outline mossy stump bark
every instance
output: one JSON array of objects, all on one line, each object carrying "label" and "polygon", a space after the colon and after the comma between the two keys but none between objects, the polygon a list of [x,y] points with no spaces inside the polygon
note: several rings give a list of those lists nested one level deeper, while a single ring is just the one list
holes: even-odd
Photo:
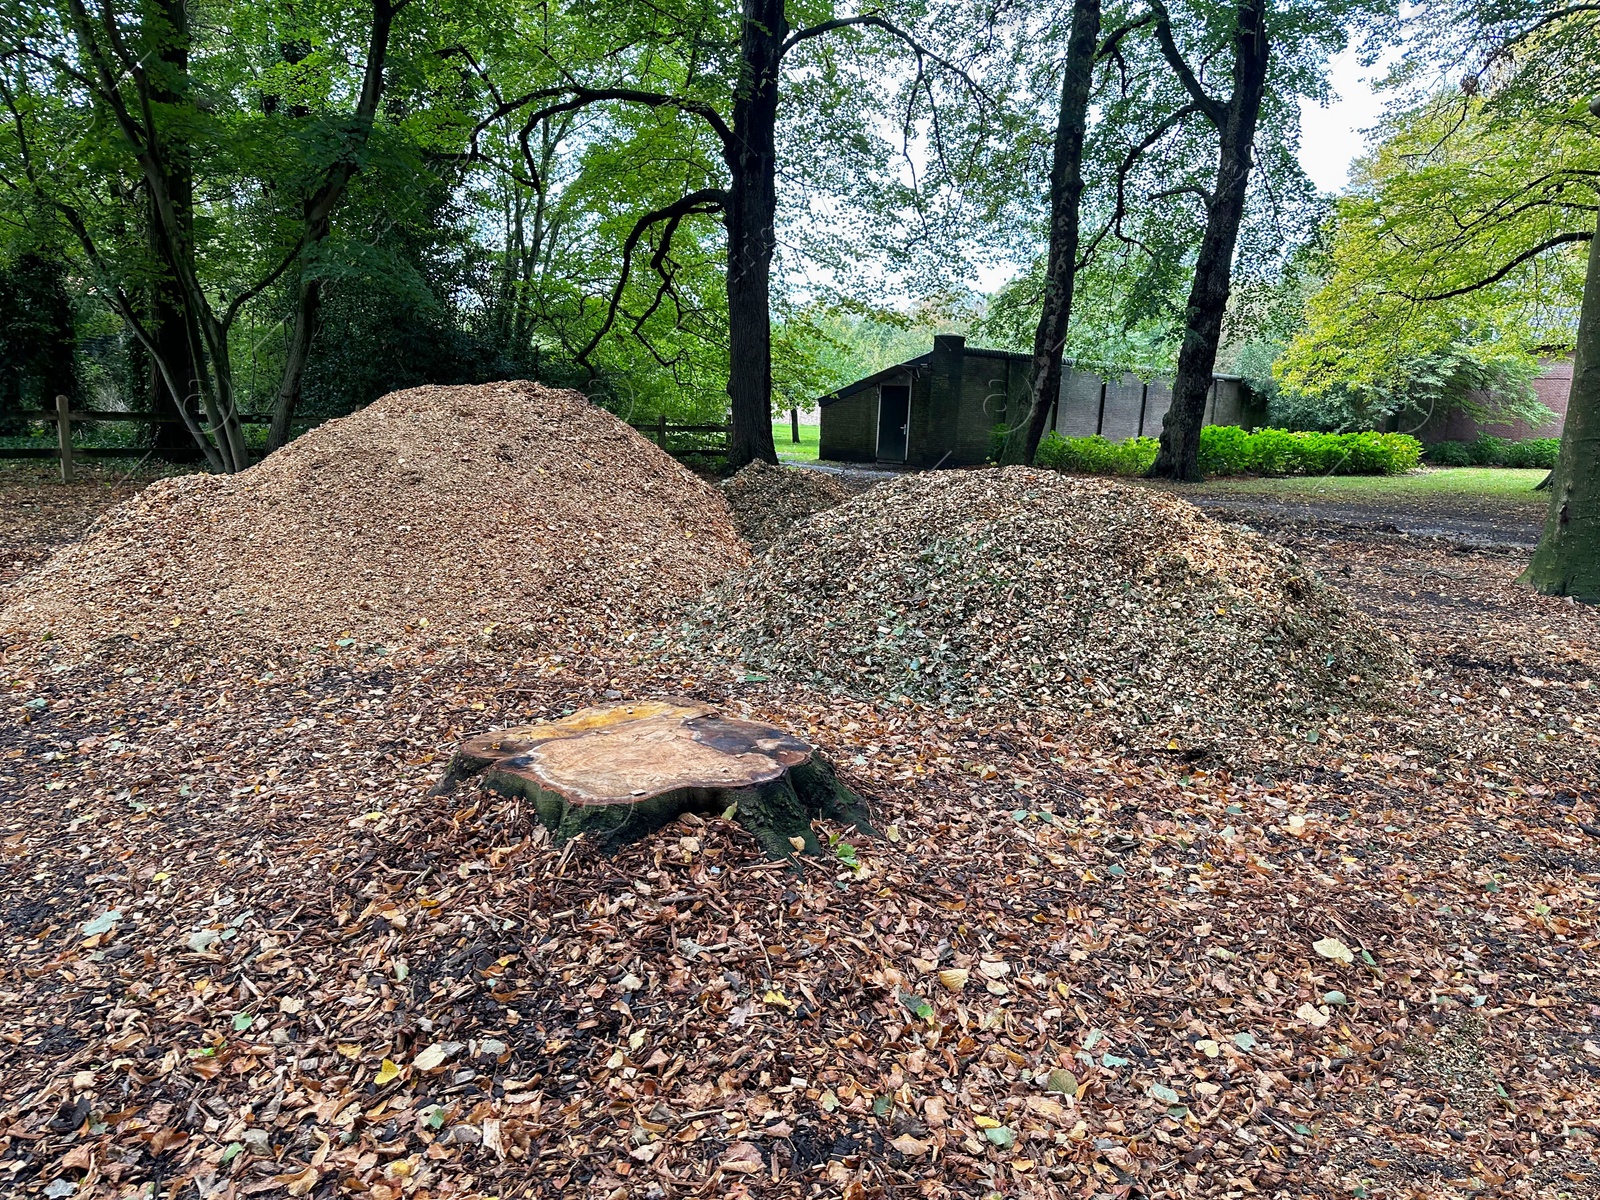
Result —
[{"label": "mossy stump bark", "polygon": [[872,834],[868,811],[862,799],[845,787],[813,747],[774,726],[725,717],[713,707],[686,700],[668,700],[585,709],[557,721],[489,732],[463,741],[435,793],[449,793],[461,780],[481,775],[490,791],[528,800],[559,843],[584,834],[604,851],[637,840],[687,812],[719,814],[730,810],[773,860],[792,857],[798,839],[807,854],[822,853],[811,820],[830,817]]}]

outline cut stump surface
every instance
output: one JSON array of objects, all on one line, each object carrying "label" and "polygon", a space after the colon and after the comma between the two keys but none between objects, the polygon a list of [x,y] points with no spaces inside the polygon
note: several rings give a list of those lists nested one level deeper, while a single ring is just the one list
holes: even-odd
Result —
[{"label": "cut stump surface", "polygon": [[730,809],[772,859],[790,857],[798,838],[808,853],[821,853],[810,820],[825,815],[872,834],[865,803],[841,783],[813,746],[774,726],[727,717],[711,706],[685,700],[661,700],[585,709],[561,720],[484,733],[462,743],[437,791],[447,792],[463,779],[482,774],[487,787],[498,793],[528,799],[559,842],[586,833],[606,849],[638,839],[686,812],[724,812]]}]

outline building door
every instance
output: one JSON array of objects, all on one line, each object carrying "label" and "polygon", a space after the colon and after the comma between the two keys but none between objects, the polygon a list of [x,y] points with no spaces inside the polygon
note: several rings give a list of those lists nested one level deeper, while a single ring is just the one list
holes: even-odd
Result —
[{"label": "building door", "polygon": [[903,462],[907,459],[910,387],[906,385],[883,385],[879,387],[880,397],[877,440],[877,457],[880,461]]}]

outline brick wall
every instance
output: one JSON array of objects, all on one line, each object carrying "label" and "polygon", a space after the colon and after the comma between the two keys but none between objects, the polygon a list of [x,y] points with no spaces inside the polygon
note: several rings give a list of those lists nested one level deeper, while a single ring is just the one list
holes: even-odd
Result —
[{"label": "brick wall", "polygon": [[878,410],[878,388],[872,387],[823,407],[821,411],[819,456],[824,459],[839,461],[874,461],[876,457],[876,433]]},{"label": "brick wall", "polygon": [[[1538,427],[1532,427],[1520,420],[1509,423],[1479,423],[1463,410],[1455,409],[1431,417],[1414,433],[1425,445],[1445,441],[1471,441],[1483,434],[1514,440],[1561,437],[1570,393],[1573,370],[1572,359],[1543,360],[1541,374],[1533,380],[1532,386],[1539,399],[1554,415],[1553,419]],[[1483,396],[1480,401],[1488,401],[1491,397]]]}]

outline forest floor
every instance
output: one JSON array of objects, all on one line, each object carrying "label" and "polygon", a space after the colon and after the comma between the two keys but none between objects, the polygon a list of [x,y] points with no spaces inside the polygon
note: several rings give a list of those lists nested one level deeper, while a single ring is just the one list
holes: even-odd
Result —
[{"label": "forest floor", "polygon": [[126,471],[91,462],[78,465],[79,480],[71,486],[61,484],[54,461],[45,466],[25,461],[0,463],[0,596],[8,585],[44,562],[57,547],[78,537],[101,512],[136,493],[156,475],[146,473],[130,477]]},{"label": "forest floor", "polygon": [[[670,676],[638,656],[602,651],[502,661],[356,655],[316,668],[266,661],[164,676],[129,671],[7,675],[0,743],[7,964],[0,986],[0,1193],[65,1196],[337,1196],[811,1197],[1600,1196],[1600,792],[1600,613],[1517,587],[1518,554],[1338,519],[1281,500],[1287,512],[1241,517],[1286,543],[1413,651],[1415,703],[1371,716],[1354,737],[1297,745],[1250,730],[1186,749],[1082,740],[1071,726],[1020,718],[987,723],[898,702],[858,703],[764,681]],[[470,787],[445,800],[427,794],[461,736],[625,694],[684,693],[805,732],[875,806],[880,837],[790,875],[729,820],[688,821],[604,860],[552,846],[522,810]],[[113,498],[103,486],[0,483],[0,563],[32,565]]]}]

